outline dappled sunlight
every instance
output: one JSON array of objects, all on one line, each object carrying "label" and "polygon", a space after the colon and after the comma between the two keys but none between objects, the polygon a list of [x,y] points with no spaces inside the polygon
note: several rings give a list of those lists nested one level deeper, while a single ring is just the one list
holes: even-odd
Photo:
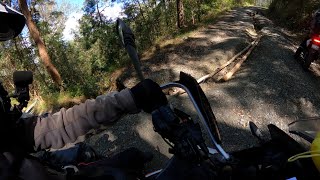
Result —
[{"label": "dappled sunlight", "polygon": [[314,106],[313,102],[312,102],[307,98],[302,97],[298,99],[298,107],[304,112],[307,117],[313,117],[318,116],[320,115],[317,108]]},{"label": "dappled sunlight", "polygon": [[[239,70],[229,81],[222,83],[215,83],[209,80],[201,85],[208,98],[221,130],[223,145],[227,151],[233,151],[251,147],[257,145],[257,140],[251,135],[248,125],[249,121],[256,123],[258,127],[262,128],[262,132],[267,134],[267,125],[271,123],[288,132],[287,124],[301,117],[317,116],[320,109],[319,93],[316,93],[320,87],[320,78],[310,77],[310,73],[306,73],[293,58],[294,48],[292,43],[286,39],[284,33],[274,28],[262,28],[263,37],[252,53]],[[222,19],[215,25],[211,25],[184,39],[176,44],[172,43],[162,46],[145,60],[142,65],[146,76],[162,84],[171,81],[178,80],[179,71],[186,72],[197,78],[209,73],[223,64],[238,52],[248,45],[254,35],[253,31],[252,18],[241,12],[235,15],[231,15],[226,19]],[[167,148],[160,136],[153,131],[151,120],[146,114],[142,114],[132,127],[136,134],[137,138],[161,155],[168,158]],[[169,97],[171,104],[191,115],[194,119],[198,119],[193,107],[186,94]],[[124,76],[129,80],[133,70]],[[230,18],[238,18],[238,23],[230,23],[235,20]],[[269,21],[263,21],[266,25]]]},{"label": "dappled sunlight", "polygon": [[[228,151],[234,151],[250,147],[256,146],[257,142],[254,137],[250,133],[248,123],[251,119],[249,118],[244,110],[239,111],[237,107],[231,107],[229,100],[222,103],[219,103],[219,107],[215,106],[215,104],[211,103],[212,108],[218,122],[218,124],[222,138],[222,144],[224,148]],[[191,116],[194,121],[199,122],[199,118],[193,106],[186,93],[178,96],[170,96],[169,100],[174,108],[175,107],[183,111]],[[209,95],[208,91],[204,91],[210,102],[214,99],[219,99],[219,96],[213,96]],[[204,129],[202,129],[208,146],[213,147]],[[232,117],[228,115],[233,114]],[[234,97],[230,97],[231,99]]]},{"label": "dappled sunlight", "polygon": [[128,115],[122,118],[118,121],[111,125],[106,125],[105,130],[93,136],[88,137],[85,141],[89,144],[100,154],[106,156],[111,156],[118,152],[122,151],[131,147],[135,147],[143,151],[148,152],[153,152],[154,158],[152,162],[147,165],[155,169],[162,167],[171,155],[168,152],[168,146],[156,132],[154,132],[150,114],[142,113],[132,115]]},{"label": "dappled sunlight", "polygon": [[310,69],[312,73],[312,75],[313,75],[318,78],[320,77],[320,68],[319,61],[315,61],[317,62],[313,62],[310,67]]},{"label": "dappled sunlight", "polygon": [[[153,48],[147,53],[144,54],[142,64],[143,71],[146,76],[160,83],[176,80],[181,70],[182,71],[186,72],[197,78],[199,78],[213,71],[219,66],[227,61],[238,52],[248,45],[251,40],[247,41],[249,36],[246,29],[253,29],[253,25],[249,23],[253,19],[242,11],[233,11],[237,14],[230,13],[235,17],[242,22],[238,23],[232,19],[233,23],[229,22],[229,17],[222,16],[216,24],[200,29],[183,37],[161,43]],[[120,77],[126,82],[134,76],[134,69],[131,68]],[[168,69],[164,74],[159,72],[164,72],[164,69]]]},{"label": "dappled sunlight", "polygon": [[169,158],[173,156],[172,155],[171,153],[170,155],[168,151],[169,147],[164,141],[158,133],[157,133],[153,130],[153,126],[151,118],[151,115],[143,114],[140,115],[141,119],[146,119],[147,118],[151,120],[142,121],[142,120],[134,127],[134,129],[143,140],[151,145],[157,151],[163,155]]},{"label": "dappled sunlight", "polygon": [[111,131],[105,131],[105,134],[109,135],[108,136],[108,140],[112,142],[113,142],[118,139],[118,137],[114,135]]},{"label": "dappled sunlight", "polygon": [[[299,64],[294,60],[292,56],[294,52],[292,46],[290,47],[286,40],[277,32],[272,31],[266,35],[240,70],[231,80],[225,83],[220,83],[214,88],[209,90],[207,86],[204,86],[218,120],[238,128],[246,128],[249,121],[253,121],[259,126],[265,126],[271,122],[287,132],[287,124],[301,117],[319,116],[319,96],[314,86],[314,84],[307,84],[310,78],[306,72],[302,70]],[[274,49],[265,48],[270,46]],[[311,99],[305,97],[315,97]],[[293,59],[289,61],[288,57]]]},{"label": "dappled sunlight", "polygon": [[[168,80],[175,80],[178,76],[181,70],[182,71],[186,72],[197,78],[199,78],[209,73],[214,70],[219,66],[224,63],[234,55],[234,54],[247,45],[245,40],[241,38],[225,38],[225,40],[219,43],[214,43],[203,38],[189,38],[189,40],[182,44],[173,47],[171,46],[166,49],[162,49],[153,57],[147,61],[143,62],[142,66],[146,75],[156,81],[160,83],[168,82]],[[131,70],[121,76],[126,77],[130,74],[133,73],[133,69],[129,69]],[[166,74],[158,73],[161,71],[166,71]]]},{"label": "dappled sunlight", "polygon": [[93,136],[90,134],[86,135],[88,136],[85,141],[93,147],[98,153],[103,155],[105,156],[109,156],[120,150],[120,147],[117,145],[118,141],[119,140],[117,135],[111,130],[108,129],[104,131],[99,132],[101,133],[96,134]]}]

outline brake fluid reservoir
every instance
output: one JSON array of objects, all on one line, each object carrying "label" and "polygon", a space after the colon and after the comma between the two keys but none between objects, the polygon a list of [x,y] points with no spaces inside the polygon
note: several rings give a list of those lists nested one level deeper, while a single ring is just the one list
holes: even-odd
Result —
[{"label": "brake fluid reservoir", "polygon": [[311,146],[311,151],[312,159],[315,165],[319,172],[320,172],[320,132],[318,132],[316,137],[312,143]]}]

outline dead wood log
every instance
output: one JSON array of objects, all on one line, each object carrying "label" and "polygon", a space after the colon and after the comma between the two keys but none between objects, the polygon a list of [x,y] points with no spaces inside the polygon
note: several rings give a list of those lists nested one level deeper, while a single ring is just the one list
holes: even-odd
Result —
[{"label": "dead wood log", "polygon": [[259,36],[255,41],[253,45],[250,48],[241,59],[231,70],[220,79],[219,80],[227,81],[230,80],[234,73],[238,71],[244,61],[246,60],[253,50],[258,44],[261,38],[261,36]]},{"label": "dead wood log", "polygon": [[[249,55],[252,51],[255,46],[257,45],[261,38],[261,36],[259,36],[245,48],[237,54],[234,56],[228,61],[222,65],[213,72],[202,77],[197,80],[198,83],[200,84],[204,82],[208,79],[214,76],[220,72],[222,70],[228,66],[233,62],[238,59],[238,57],[242,55],[243,53],[247,51],[247,52],[236,65],[240,67],[242,63],[241,63],[240,62],[242,61],[243,62]],[[173,89],[169,92],[165,94],[169,95],[180,95],[185,93],[184,89],[176,88],[174,89]],[[232,68],[235,69],[235,68],[236,67]],[[229,74],[231,72],[230,70]],[[232,77],[232,74],[231,75]]]},{"label": "dead wood log", "polygon": [[217,74],[223,69],[229,65],[233,62],[241,55],[245,52],[252,46],[255,44],[259,37],[252,42],[245,48],[244,49],[234,56],[228,61],[222,65],[213,72],[202,77],[197,80],[197,81],[199,84],[202,83],[208,79],[216,75]]}]

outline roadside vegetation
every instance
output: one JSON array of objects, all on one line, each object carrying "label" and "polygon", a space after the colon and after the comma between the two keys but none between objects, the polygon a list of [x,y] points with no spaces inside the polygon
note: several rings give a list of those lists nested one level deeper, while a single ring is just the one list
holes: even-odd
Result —
[{"label": "roadside vegetation", "polygon": [[320,9],[320,1],[318,0],[289,0],[291,1],[285,0],[273,0],[270,5],[269,8],[269,14],[272,18],[275,21],[281,25],[283,25],[287,28],[294,31],[303,32],[303,33],[308,32],[313,13],[318,9]]}]

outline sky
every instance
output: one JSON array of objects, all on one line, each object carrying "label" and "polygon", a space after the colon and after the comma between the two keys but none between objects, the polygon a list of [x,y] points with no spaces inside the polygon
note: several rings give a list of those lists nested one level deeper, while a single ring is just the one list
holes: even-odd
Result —
[{"label": "sky", "polygon": [[[64,40],[72,40],[74,36],[73,35],[72,31],[77,31],[79,27],[78,20],[82,17],[83,13],[84,12],[80,9],[84,6],[83,5],[84,0],[71,0],[67,2],[77,7],[74,11],[70,13],[65,24],[65,28],[63,32],[63,36]],[[118,16],[119,17],[122,10],[121,5],[122,4],[114,4],[113,7],[106,7],[102,13],[103,14],[106,16],[115,20]],[[57,0],[57,2],[58,4],[62,2],[64,0]]]}]

